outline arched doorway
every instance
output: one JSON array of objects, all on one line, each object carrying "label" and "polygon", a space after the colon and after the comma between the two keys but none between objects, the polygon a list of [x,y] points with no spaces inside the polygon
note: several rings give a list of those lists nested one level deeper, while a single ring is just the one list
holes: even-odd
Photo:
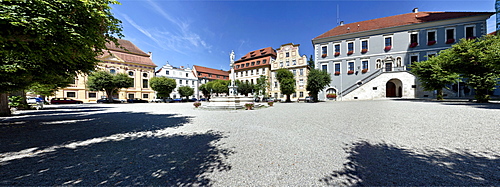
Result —
[{"label": "arched doorway", "polygon": [[403,86],[401,81],[398,79],[390,79],[386,84],[386,97],[402,97],[403,90],[402,87]]}]

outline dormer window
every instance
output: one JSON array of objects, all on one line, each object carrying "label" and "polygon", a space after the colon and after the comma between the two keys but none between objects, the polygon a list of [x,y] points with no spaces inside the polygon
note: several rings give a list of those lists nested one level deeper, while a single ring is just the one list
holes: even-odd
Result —
[{"label": "dormer window", "polygon": [[147,73],[143,73],[143,77],[148,77],[148,74]]}]

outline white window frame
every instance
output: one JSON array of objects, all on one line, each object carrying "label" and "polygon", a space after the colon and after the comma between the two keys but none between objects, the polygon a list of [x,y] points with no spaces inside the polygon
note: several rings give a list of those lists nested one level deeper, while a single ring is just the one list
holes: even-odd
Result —
[{"label": "white window frame", "polygon": [[457,41],[456,32],[456,28],[454,27],[447,27],[449,28],[445,28],[445,35],[444,42],[447,42],[448,35],[447,37],[448,30],[453,30],[453,40],[454,38],[456,43]]},{"label": "white window frame", "polygon": [[384,49],[386,46],[386,42],[385,42],[387,38],[391,38],[391,44],[390,45],[392,50],[394,48],[394,44],[393,35],[387,35],[383,37],[384,39],[383,44],[384,42]]},{"label": "white window frame", "polygon": [[339,64],[339,72],[342,73],[341,69],[342,65],[341,67],[341,62],[338,62],[334,63],[334,74],[336,71],[336,67],[335,69],[336,64]]},{"label": "white window frame", "polygon": [[434,38],[436,42],[434,45],[437,44],[438,40],[437,35],[437,30],[435,29],[430,29],[432,30],[427,30],[426,35],[427,40],[425,41],[429,42],[430,41],[429,38],[429,32],[434,32]]},{"label": "white window frame", "polygon": [[410,67],[412,63],[411,58],[411,57],[416,56],[417,58],[417,62],[421,61],[420,60],[420,56],[419,53],[412,53],[409,55],[409,59],[408,60]]},{"label": "white window frame", "polygon": [[413,34],[417,34],[417,46],[418,46],[421,44],[419,43],[420,39],[420,33],[417,31],[413,31],[409,32],[409,41],[411,45],[411,35]]},{"label": "white window frame", "polygon": [[369,43],[370,43],[368,39],[363,39],[361,40],[360,41],[360,51],[364,50],[363,49],[363,42],[366,41],[367,43],[367,51],[369,51]]},{"label": "white window frame", "polygon": [[355,48],[354,41],[348,41],[346,42],[347,46],[346,44],[347,50],[347,52],[351,51],[349,49],[349,44],[352,44],[352,54],[356,53],[355,52]]},{"label": "white window frame", "polygon": [[349,64],[352,63],[353,64],[352,69],[352,71],[355,71],[355,61],[348,61],[347,64],[347,72],[350,71]]},{"label": "white window frame", "polygon": [[341,53],[341,43],[334,43],[333,46],[333,50],[334,54],[336,51],[335,50],[335,46],[337,46],[338,44],[339,48],[339,53]]},{"label": "white window frame", "polygon": [[324,52],[323,54],[323,47],[326,47],[326,51],[326,56],[329,56],[328,51],[328,45],[321,45],[320,48],[320,53],[321,55],[325,54]]},{"label": "white window frame", "polygon": [[361,68],[360,68],[362,71],[363,67],[363,62],[366,61],[367,63],[367,68],[365,69],[369,70],[370,68],[369,69],[370,64],[370,60],[368,59],[362,59],[360,60],[361,62]]},{"label": "white window frame", "polygon": [[433,55],[436,56],[437,54],[437,52],[435,51],[429,51],[426,53],[427,61],[429,59],[429,55]]},{"label": "white window frame", "polygon": [[465,25],[464,28],[464,38],[466,38],[467,40],[466,33],[468,32],[466,32],[468,27],[473,27],[473,33],[474,37],[477,37],[476,29],[476,25]]},{"label": "white window frame", "polygon": [[328,71],[329,67],[328,69],[328,63],[322,63],[321,66],[321,70],[323,70],[323,66],[326,65],[326,72],[330,72]]}]

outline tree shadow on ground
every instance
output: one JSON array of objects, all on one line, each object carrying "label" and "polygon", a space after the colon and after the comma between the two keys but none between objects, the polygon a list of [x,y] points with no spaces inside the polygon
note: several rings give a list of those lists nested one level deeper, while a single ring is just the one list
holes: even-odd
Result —
[{"label": "tree shadow on ground", "polygon": [[500,109],[500,103],[491,103],[493,102],[487,103],[478,103],[466,101],[462,99],[458,100],[448,99],[441,101],[426,99],[392,99],[395,101],[404,101],[419,102],[423,103],[428,102],[436,103],[444,105],[457,106],[465,106],[477,108],[482,109],[496,109],[496,110]]},{"label": "tree shadow on ground", "polygon": [[170,114],[159,115],[144,113],[121,112],[105,113],[88,113],[88,109],[76,110],[70,113],[60,113],[60,111],[52,111],[52,115],[48,114],[42,115],[33,115],[16,118],[12,118],[0,121],[0,149],[1,153],[19,151],[30,148],[45,149],[43,148],[54,146],[96,138],[109,136],[115,134],[143,131],[152,131],[172,127],[176,127],[181,126],[189,122],[189,117],[181,117]]},{"label": "tree shadow on ground", "polygon": [[457,150],[453,151],[444,149],[440,150],[425,151],[425,153],[420,153],[407,149],[384,143],[374,144],[363,141],[352,144],[352,147],[346,148],[346,151],[349,155],[343,169],[335,172],[319,180],[328,185],[359,186],[468,186],[500,186],[500,156],[496,153],[488,153],[484,152],[480,153]]},{"label": "tree shadow on ground", "polygon": [[0,185],[5,186],[49,186],[76,185],[80,186],[113,185],[127,186],[134,185],[163,186],[207,186],[213,184],[205,174],[216,171],[224,171],[232,169],[229,165],[225,164],[225,159],[231,154],[230,150],[217,148],[215,144],[223,136],[219,133],[208,132],[201,134],[156,136],[135,138],[132,137],[117,141],[111,141],[84,146],[73,149],[63,148],[38,157],[24,158],[4,163],[0,169]]}]

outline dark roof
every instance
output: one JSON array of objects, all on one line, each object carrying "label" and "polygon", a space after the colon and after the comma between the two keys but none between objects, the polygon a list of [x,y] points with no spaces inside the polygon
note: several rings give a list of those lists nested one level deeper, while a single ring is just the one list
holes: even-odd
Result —
[{"label": "dark roof", "polygon": [[106,46],[108,50],[104,50],[104,53],[102,57],[109,55],[109,52],[126,62],[130,62],[135,63],[151,66],[156,66],[152,61],[149,54],[147,54],[140,49],[131,42],[127,40],[119,39],[118,38],[118,43],[121,45],[118,47],[112,42],[106,44]]},{"label": "dark roof", "polygon": [[313,40],[346,34],[379,29],[407,25],[423,23],[435,21],[451,19],[467,17],[475,16],[480,15],[493,15],[493,12],[420,12],[416,13],[410,13],[392,16],[381,18],[358,22],[338,26],[328,31],[313,39]]}]

